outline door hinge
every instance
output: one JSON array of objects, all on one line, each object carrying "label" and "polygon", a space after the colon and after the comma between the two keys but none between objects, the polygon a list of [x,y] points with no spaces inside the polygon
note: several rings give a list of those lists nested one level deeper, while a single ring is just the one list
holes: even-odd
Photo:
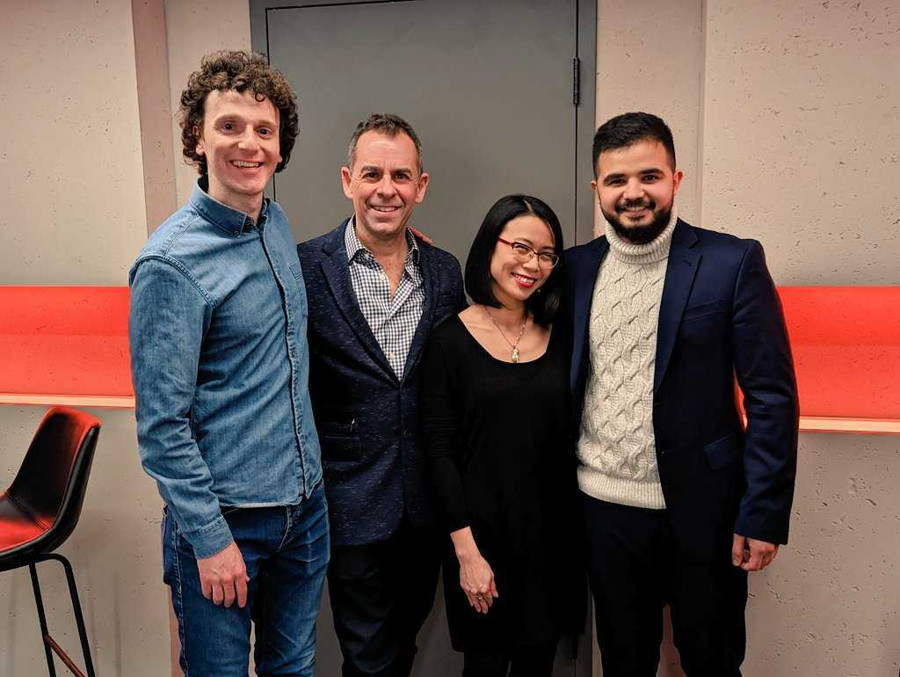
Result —
[{"label": "door hinge", "polygon": [[573,105],[577,107],[580,105],[580,59],[576,56],[573,60]]}]

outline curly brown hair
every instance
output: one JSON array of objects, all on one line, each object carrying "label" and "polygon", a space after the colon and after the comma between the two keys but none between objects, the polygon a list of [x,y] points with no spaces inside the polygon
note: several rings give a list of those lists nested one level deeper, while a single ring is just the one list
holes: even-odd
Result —
[{"label": "curly brown hair", "polygon": [[206,157],[195,152],[199,137],[195,130],[203,130],[206,95],[215,90],[223,92],[232,90],[241,93],[250,90],[258,101],[268,98],[279,112],[279,136],[281,161],[276,168],[276,172],[282,171],[287,164],[299,132],[298,108],[296,97],[283,74],[269,65],[264,54],[242,51],[218,51],[207,55],[202,59],[200,69],[190,75],[187,87],[180,96],[180,122],[182,130],[183,154],[187,162],[197,166],[200,175],[206,175],[208,171]]}]

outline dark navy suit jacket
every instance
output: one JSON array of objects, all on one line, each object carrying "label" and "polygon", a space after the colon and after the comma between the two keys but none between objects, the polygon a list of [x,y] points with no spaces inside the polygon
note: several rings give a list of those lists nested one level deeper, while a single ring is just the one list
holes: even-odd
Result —
[{"label": "dark navy suit jacket", "polygon": [[[659,474],[666,503],[679,544],[697,556],[721,556],[730,551],[732,532],[773,543],[786,543],[794,487],[799,413],[792,359],[780,303],[759,242],[696,228],[679,219],[674,231],[659,314],[654,382],[653,419]],[[602,364],[591,366],[588,327],[594,286],[599,267],[610,246],[605,236],[566,251],[567,310],[574,329],[571,377],[576,431],[590,369],[604,369]],[[745,432],[736,404],[735,375],[743,393],[748,424]]]},{"label": "dark navy suit jacket", "polygon": [[334,545],[358,545],[386,539],[395,532],[405,514],[414,526],[431,525],[432,517],[425,491],[424,457],[419,442],[417,408],[420,358],[424,342],[433,327],[448,316],[462,310],[466,306],[460,267],[453,255],[418,240],[425,297],[424,308],[407,358],[402,379],[395,375],[361,311],[352,286],[344,238],[345,221],[336,230],[298,246],[309,306],[308,337],[310,352],[310,391],[321,448],[332,540]]}]

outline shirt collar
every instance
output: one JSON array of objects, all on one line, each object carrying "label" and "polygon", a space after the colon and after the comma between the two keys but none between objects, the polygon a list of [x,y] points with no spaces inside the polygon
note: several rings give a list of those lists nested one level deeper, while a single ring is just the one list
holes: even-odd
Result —
[{"label": "shirt collar", "polygon": [[[355,232],[355,217],[351,217],[348,222],[346,227],[344,240],[347,253],[348,261],[352,262],[361,251],[371,256],[371,252],[362,244]],[[405,232],[408,246],[409,248],[406,260],[407,267],[411,262],[417,265],[419,262],[420,250],[416,240],[409,229],[407,228]]]},{"label": "shirt collar", "polygon": [[[237,236],[253,227],[256,223],[250,215],[228,206],[209,196],[208,191],[208,176],[200,176],[197,181],[190,198],[190,204],[210,222],[230,235]],[[270,202],[269,198],[264,198],[260,214],[259,223],[264,224],[267,218],[268,207]]]}]

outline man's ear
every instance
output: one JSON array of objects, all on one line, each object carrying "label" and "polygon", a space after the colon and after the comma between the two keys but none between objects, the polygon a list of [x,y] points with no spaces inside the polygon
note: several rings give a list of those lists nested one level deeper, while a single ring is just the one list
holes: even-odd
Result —
[{"label": "man's ear", "polygon": [[423,172],[418,180],[417,193],[415,200],[417,204],[422,202],[424,199],[426,191],[430,176],[427,172]]},{"label": "man's ear", "polygon": [[194,125],[192,128],[192,135],[196,138],[195,153],[201,156],[205,155],[205,149],[203,140],[201,132],[198,126]]},{"label": "man's ear", "polygon": [[352,176],[350,168],[346,165],[341,167],[341,179],[342,189],[346,197],[349,199],[353,199],[353,193],[351,185],[352,181]]},{"label": "man's ear", "polygon": [[683,171],[679,169],[674,172],[673,177],[673,195],[677,195],[680,186],[683,178]]}]

